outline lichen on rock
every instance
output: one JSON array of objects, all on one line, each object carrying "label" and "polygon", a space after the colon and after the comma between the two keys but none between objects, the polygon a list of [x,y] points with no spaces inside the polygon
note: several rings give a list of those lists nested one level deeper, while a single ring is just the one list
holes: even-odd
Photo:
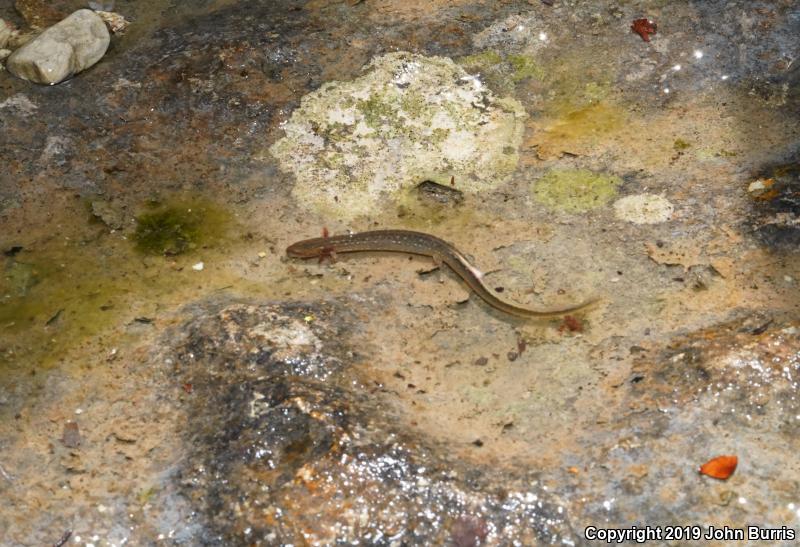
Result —
[{"label": "lichen on rock", "polygon": [[429,57],[397,51],[374,59],[363,76],[349,82],[329,82],[307,95],[284,126],[285,135],[269,149],[285,169],[296,176],[294,195],[298,202],[319,212],[349,219],[372,212],[388,199],[394,201],[405,191],[428,179],[447,184],[453,175],[458,189],[467,192],[476,192],[496,185],[508,177],[515,169],[527,114],[521,104],[513,98],[497,98],[481,81],[446,57]]},{"label": "lichen on rock", "polygon": [[531,188],[533,196],[539,203],[552,210],[576,213],[583,212],[600,207],[606,204],[617,194],[617,190],[622,182],[618,176],[602,173],[597,173],[584,169],[553,169],[544,174],[541,178],[533,183]]},{"label": "lichen on rock", "polygon": [[659,195],[644,193],[645,194],[630,195],[617,200],[614,204],[615,214],[617,218],[636,224],[654,224],[669,221],[674,211],[674,205],[664,197]]}]

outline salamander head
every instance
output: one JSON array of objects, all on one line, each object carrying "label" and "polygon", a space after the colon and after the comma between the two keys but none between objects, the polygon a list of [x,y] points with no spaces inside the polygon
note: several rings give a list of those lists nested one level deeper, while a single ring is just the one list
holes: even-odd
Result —
[{"label": "salamander head", "polygon": [[320,256],[325,253],[326,249],[325,238],[315,238],[297,242],[289,246],[286,250],[287,256],[294,258],[308,258]]}]

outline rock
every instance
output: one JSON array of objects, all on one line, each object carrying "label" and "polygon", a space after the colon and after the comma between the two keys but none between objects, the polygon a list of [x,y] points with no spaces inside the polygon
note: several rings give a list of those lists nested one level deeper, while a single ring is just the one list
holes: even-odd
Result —
[{"label": "rock", "polygon": [[7,60],[7,69],[20,78],[43,84],[54,84],[62,81],[71,75],[82,71],[92,66],[105,54],[111,39],[107,27],[101,18],[89,9],[83,9],[75,12],[60,22],[48,29],[13,53]]},{"label": "rock", "polygon": [[0,61],[4,60],[11,54],[11,50],[7,49],[0,49]]},{"label": "rock", "polygon": [[447,187],[453,175],[459,191],[473,195],[494,187],[509,178],[516,168],[527,112],[515,98],[497,96],[477,77],[469,74],[449,58],[424,56],[405,52],[393,52],[373,59],[362,76],[350,81],[331,81],[305,96],[283,128],[285,135],[268,149],[284,171],[295,174],[294,198],[306,207],[348,218],[371,214],[379,207],[385,207],[388,199],[400,200],[426,179]]},{"label": "rock", "polygon": [[5,48],[8,41],[11,36],[12,31],[12,27],[8,23],[2,19],[0,19],[0,49]]}]

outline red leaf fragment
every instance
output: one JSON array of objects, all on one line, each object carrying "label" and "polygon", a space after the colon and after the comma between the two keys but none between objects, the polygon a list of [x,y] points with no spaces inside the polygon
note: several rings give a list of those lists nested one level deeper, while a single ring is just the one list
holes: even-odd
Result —
[{"label": "red leaf fragment", "polygon": [[650,42],[650,35],[657,33],[657,24],[653,21],[646,18],[641,18],[633,20],[631,27],[631,31],[640,35],[644,42]]},{"label": "red leaf fragment", "polygon": [[722,455],[708,461],[699,468],[699,472],[713,478],[724,480],[730,477],[734,472],[738,464],[738,458],[734,455]]},{"label": "red leaf fragment", "polygon": [[571,315],[567,315],[563,317],[562,324],[558,327],[558,332],[563,334],[565,331],[572,332],[583,332],[583,326],[580,320],[575,317]]}]

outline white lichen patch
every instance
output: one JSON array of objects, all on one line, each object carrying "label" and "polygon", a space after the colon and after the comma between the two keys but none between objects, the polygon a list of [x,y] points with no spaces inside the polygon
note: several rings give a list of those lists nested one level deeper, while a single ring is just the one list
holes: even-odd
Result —
[{"label": "white lichen patch", "polygon": [[663,222],[670,220],[674,211],[674,207],[672,203],[662,196],[653,194],[640,194],[623,197],[614,203],[614,208],[616,217],[622,220],[638,224],[653,224]]},{"label": "white lichen patch", "polygon": [[306,96],[283,127],[286,135],[269,149],[284,169],[295,175],[294,195],[299,203],[323,213],[348,219],[373,212],[388,201],[392,203],[406,190],[427,179],[447,183],[454,175],[456,187],[464,192],[475,192],[500,184],[515,169],[527,114],[519,102],[510,98],[498,98],[478,79],[446,57],[429,57],[397,51],[377,58],[367,66],[365,75],[349,82],[329,82]]}]

